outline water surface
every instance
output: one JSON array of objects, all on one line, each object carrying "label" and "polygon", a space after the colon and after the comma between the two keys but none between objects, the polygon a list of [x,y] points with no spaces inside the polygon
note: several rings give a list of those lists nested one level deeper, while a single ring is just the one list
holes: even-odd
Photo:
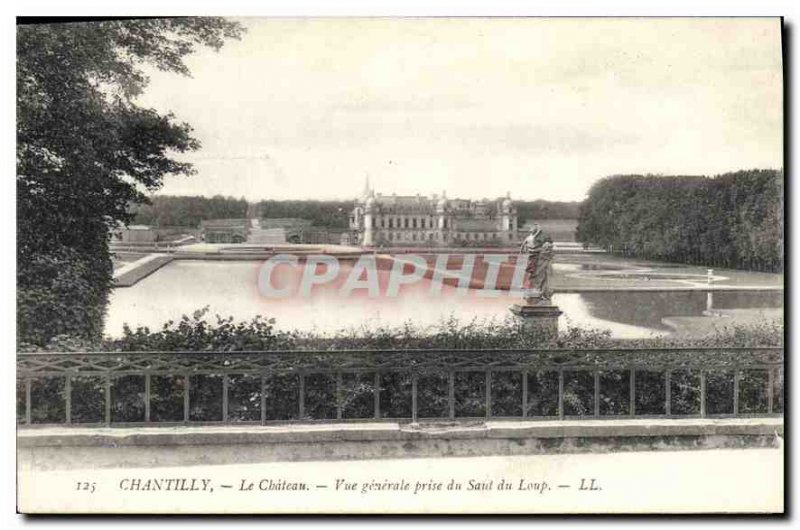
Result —
[{"label": "water surface", "polygon": [[[337,292],[338,283],[316,288],[310,298],[295,296],[283,299],[270,299],[258,291],[258,275],[261,261],[204,261],[176,260],[132,287],[115,289],[112,296],[106,327],[107,334],[118,337],[124,325],[156,327],[208,305],[211,315],[232,316],[238,320],[248,320],[258,315],[276,318],[279,328],[331,332],[344,328],[400,325],[409,320],[424,327],[454,317],[462,321],[508,318],[510,305],[519,302],[519,297],[503,293],[494,298],[481,298],[473,290],[462,296],[446,285],[440,295],[431,295],[428,280],[401,290],[398,298],[369,298],[363,291],[344,298]],[[552,300],[565,312],[559,324],[564,328],[570,325],[607,329],[619,337],[635,338],[667,333],[670,329],[661,322],[664,317],[701,315],[707,306],[707,293],[664,291],[636,292],[599,292],[559,293]],[[782,307],[782,293],[755,291],[714,293],[713,305],[715,309]],[[605,270],[597,264],[556,263],[556,268],[563,272],[582,270]],[[620,264],[611,264],[607,270],[619,270]]]}]

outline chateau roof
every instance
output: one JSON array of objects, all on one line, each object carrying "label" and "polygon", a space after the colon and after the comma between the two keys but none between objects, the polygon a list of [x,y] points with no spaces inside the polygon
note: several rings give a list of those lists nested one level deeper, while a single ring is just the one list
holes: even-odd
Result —
[{"label": "chateau roof", "polygon": [[[451,215],[458,216],[471,217],[475,209],[481,209],[487,217],[494,217],[500,214],[503,203],[507,198],[486,199],[476,200],[440,197],[435,195],[431,197],[419,195],[406,196],[393,194],[389,195],[376,194],[369,197],[372,203],[380,213],[389,214],[433,214],[437,212],[437,205],[444,200]],[[364,202],[359,201],[362,205]]]}]

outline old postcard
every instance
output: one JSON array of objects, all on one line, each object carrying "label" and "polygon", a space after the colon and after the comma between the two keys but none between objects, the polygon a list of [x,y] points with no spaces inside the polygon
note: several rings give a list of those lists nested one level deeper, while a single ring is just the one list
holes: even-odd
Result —
[{"label": "old postcard", "polygon": [[17,507],[22,513],[448,513],[457,514],[782,513],[784,509],[784,188],[782,19],[776,18],[213,18],[189,17],[42,23],[23,19],[17,26],[17,337]]}]

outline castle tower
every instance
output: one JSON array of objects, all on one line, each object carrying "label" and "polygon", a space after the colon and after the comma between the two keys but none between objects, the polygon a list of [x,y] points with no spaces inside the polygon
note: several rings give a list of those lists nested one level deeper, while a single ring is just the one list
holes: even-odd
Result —
[{"label": "castle tower", "polygon": [[510,197],[510,192],[507,192],[506,198],[502,201],[501,208],[501,230],[509,233],[515,231],[515,218],[513,210],[513,204]]},{"label": "castle tower", "polygon": [[448,202],[446,195],[446,191],[443,191],[441,196],[436,205],[436,224],[439,240],[443,242],[447,241],[447,225],[446,218]]},{"label": "castle tower", "polygon": [[365,201],[363,218],[364,222],[364,233],[362,242],[362,246],[368,247],[374,245],[373,226],[373,221],[375,213],[375,204],[374,193],[372,190],[368,190],[368,194]]},{"label": "castle tower", "polygon": [[372,190],[370,186],[369,177],[370,176],[366,175],[364,189],[362,193],[362,198],[365,200],[371,196],[372,192]]},{"label": "castle tower", "polygon": [[446,229],[446,224],[445,219],[446,215],[447,203],[446,192],[443,191],[441,198],[438,201],[436,205],[437,226],[440,231]]}]

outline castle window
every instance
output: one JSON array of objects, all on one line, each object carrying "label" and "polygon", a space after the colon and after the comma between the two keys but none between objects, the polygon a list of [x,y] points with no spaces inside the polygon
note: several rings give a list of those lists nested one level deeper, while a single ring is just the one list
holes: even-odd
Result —
[{"label": "castle window", "polygon": [[389,228],[394,228],[393,218],[389,218]]},{"label": "castle window", "polygon": [[413,218],[412,221],[412,226],[413,228],[417,228],[417,218]]}]

